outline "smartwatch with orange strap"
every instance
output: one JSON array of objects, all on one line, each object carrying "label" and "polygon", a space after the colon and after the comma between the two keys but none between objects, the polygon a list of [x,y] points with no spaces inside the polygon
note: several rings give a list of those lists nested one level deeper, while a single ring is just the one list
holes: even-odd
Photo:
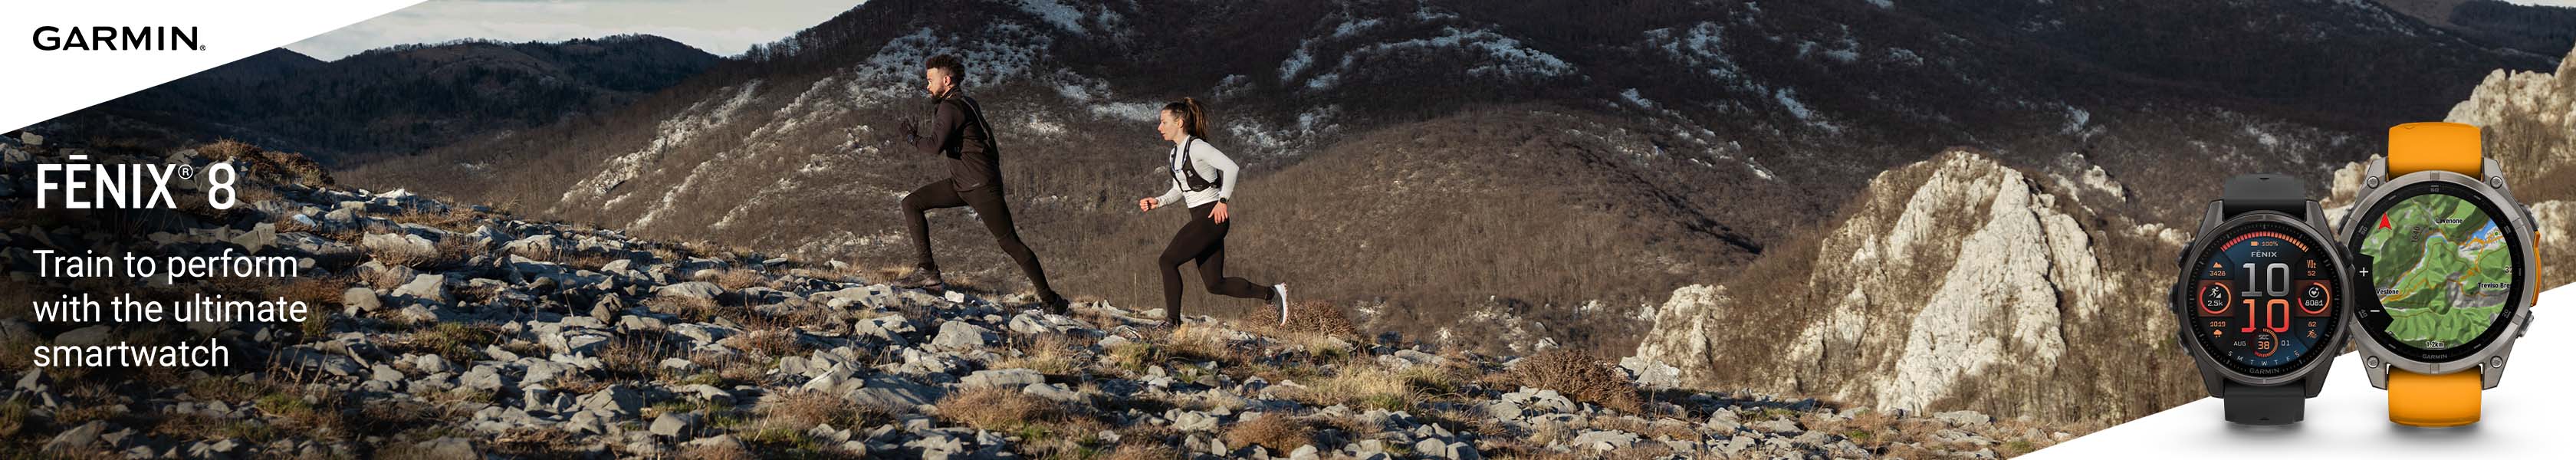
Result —
[{"label": "smartwatch with orange strap", "polygon": [[2374,386],[2388,390],[2390,421],[2409,426],[2440,427],[2468,425],[2480,420],[2482,390],[2497,386],[2509,361],[2513,343],[2532,322],[2532,308],[2541,285],[2534,226],[2529,210],[2512,198],[2502,170],[2482,155],[2479,127],[2454,123],[2412,123],[2391,127],[2387,155],[2371,163],[2355,203],[2342,224],[2343,240],[2364,270],[2359,278],[2368,295],[2358,296],[2350,329],[2357,331],[2364,371]]}]

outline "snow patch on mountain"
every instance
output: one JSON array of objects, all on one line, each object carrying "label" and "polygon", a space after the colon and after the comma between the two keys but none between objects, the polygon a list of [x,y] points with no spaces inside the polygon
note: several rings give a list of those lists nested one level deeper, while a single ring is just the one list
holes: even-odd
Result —
[{"label": "snow patch on mountain", "polygon": [[[548,212],[560,212],[564,206],[595,206],[619,185],[638,176],[647,166],[653,166],[663,154],[680,145],[690,141],[706,130],[727,123],[756,96],[761,81],[753,80],[716,93],[729,96],[698,101],[678,115],[660,123],[657,136],[641,149],[609,160],[600,173],[576,183]],[[615,206],[627,196],[619,196],[606,202],[606,206]]]},{"label": "snow patch on mountain", "polygon": [[1086,16],[1079,10],[1054,0],[1020,0],[1015,3],[1023,10],[1051,24],[1070,32],[1077,34],[1086,34],[1087,32],[1081,22]]},{"label": "snow patch on mountain", "polygon": [[1699,69],[1711,77],[1728,81],[1740,80],[1745,72],[1724,49],[1723,26],[1713,22],[1701,22],[1684,31],[1675,31],[1669,28],[1648,30],[1644,32],[1646,46],[1655,49],[1661,49],[1674,60]]},{"label": "snow patch on mountain", "polygon": [[1441,28],[1441,35],[1367,45],[1345,52],[1337,64],[1327,73],[1309,81],[1308,87],[1312,89],[1328,89],[1337,84],[1341,74],[1350,71],[1360,59],[1423,53],[1462,52],[1480,55],[1474,64],[1464,69],[1464,76],[1483,78],[1550,78],[1571,75],[1577,70],[1574,65],[1552,54],[1526,46],[1520,40],[1483,29],[1469,30],[1452,26]]}]

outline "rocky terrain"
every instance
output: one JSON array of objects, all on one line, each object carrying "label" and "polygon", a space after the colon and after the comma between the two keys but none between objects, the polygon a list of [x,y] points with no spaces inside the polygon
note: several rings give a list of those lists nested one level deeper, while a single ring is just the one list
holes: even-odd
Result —
[{"label": "rocky terrain", "polygon": [[[879,148],[889,125],[923,115],[916,64],[932,54],[955,53],[971,63],[969,91],[993,111],[1016,218],[1059,284],[1127,305],[1153,301],[1160,287],[1146,266],[1177,225],[1175,213],[1132,215],[1125,204],[1158,191],[1150,116],[1159,102],[1192,95],[1215,110],[1215,142],[1246,166],[1231,267],[1254,279],[1294,282],[1315,298],[1370,304],[1354,318],[1366,326],[1501,353],[1543,342],[1626,351],[1675,288],[1719,282],[1840,222],[1832,218],[1880,173],[1967,149],[2046,184],[2117,181],[2118,189],[2068,188],[2099,212],[2174,227],[2195,214],[2193,179],[2240,169],[2324,173],[2370,154],[2369,135],[2391,123],[2437,117],[2491,69],[2547,69],[2555,59],[2473,42],[2367,2],[2230,0],[1785,2],[1662,0],[1636,2],[1385,0],[1244,3],[1174,0],[1119,2],[875,0],[613,112],[336,171],[357,185],[414,192],[666,240],[704,240],[875,267],[908,266],[909,244],[894,225],[897,198],[940,174],[934,160]],[[1023,285],[995,250],[950,244],[939,256],[952,273],[998,287]],[[934,241],[988,242],[982,228],[944,212],[932,218]]]},{"label": "rocky terrain", "polygon": [[[106,158],[102,161],[236,162],[253,177],[244,208],[161,211],[133,226],[97,225],[140,216],[106,213],[14,212],[0,219],[9,276],[0,334],[10,353],[0,367],[14,384],[0,391],[0,440],[21,453],[51,457],[432,458],[534,457],[1249,458],[1712,458],[1998,457],[2026,453],[2087,430],[1964,412],[1887,411],[1782,394],[1682,391],[1677,369],[1633,360],[1617,366],[1562,348],[1520,356],[1493,356],[1356,331],[1334,303],[1301,303],[1285,321],[1260,313],[1236,322],[1196,316],[1177,332],[1150,326],[1161,313],[1086,302],[1065,316],[1033,312],[1028,297],[895,290],[839,263],[817,264],[740,249],[641,240],[613,230],[526,220],[409,194],[344,188],[301,157],[228,142],[177,152]],[[30,322],[26,302],[62,293],[119,291],[164,295],[207,292],[307,301],[325,313],[308,322],[116,326]],[[296,279],[180,279],[174,284],[33,279],[31,249],[134,250],[146,254],[211,254],[222,250],[299,258],[306,272]],[[21,356],[38,344],[214,337],[236,350],[236,366],[216,369],[31,368]],[[0,143],[0,184],[22,183],[33,163],[76,152]],[[21,191],[0,189],[0,204],[31,209]]]},{"label": "rocky terrain", "polygon": [[[2119,213],[2128,185],[2074,158],[2042,168],[2014,168],[1979,152],[1954,150],[1934,159],[1882,173],[1815,239],[1786,246],[1723,283],[1683,287],[1655,312],[1655,325],[1631,359],[1676,366],[1690,385],[1829,396],[1856,405],[1889,409],[1963,408],[2057,419],[2130,419],[2204,397],[2192,366],[2166,338],[2175,326],[2156,300],[2173,277],[2172,256],[2187,242],[2198,214],[2163,216]],[[2576,257],[2568,235],[2576,230],[2576,170],[2565,167],[2576,159],[2576,65],[2564,60],[2555,73],[2495,70],[2449,112],[2448,121],[2483,126],[2486,153],[2508,173],[2515,195],[2537,215],[2542,260]],[[2340,219],[2354,197],[2366,163],[2346,162],[2309,182],[2332,219]],[[2562,264],[2546,264],[2545,288],[2566,284]],[[1764,355],[1722,352],[1757,348],[1781,351]],[[2223,175],[2189,181],[2213,189]]]}]

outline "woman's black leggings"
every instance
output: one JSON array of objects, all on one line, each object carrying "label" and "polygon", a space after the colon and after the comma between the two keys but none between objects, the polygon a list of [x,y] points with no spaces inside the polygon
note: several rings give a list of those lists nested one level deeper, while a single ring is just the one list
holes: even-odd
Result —
[{"label": "woman's black leggings", "polygon": [[1178,324],[1182,293],[1180,267],[1183,263],[1196,261],[1204,285],[1209,293],[1241,298],[1268,300],[1273,299],[1274,293],[1260,284],[1237,277],[1224,277],[1224,238],[1230,229],[1230,223],[1216,223],[1208,215],[1215,205],[1211,204],[1190,208],[1192,218],[1176,235],[1157,262],[1163,278],[1163,291],[1166,302],[1165,317],[1167,322]]}]

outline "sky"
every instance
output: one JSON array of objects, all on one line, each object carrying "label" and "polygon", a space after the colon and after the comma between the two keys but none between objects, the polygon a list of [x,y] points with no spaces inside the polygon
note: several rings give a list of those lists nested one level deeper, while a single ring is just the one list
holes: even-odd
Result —
[{"label": "sky", "polygon": [[[287,48],[328,62],[365,50],[403,44],[443,42],[467,37],[511,42],[554,41],[634,33],[660,35],[724,57],[740,54],[754,44],[776,41],[854,7],[865,0],[772,0],[744,1],[692,0],[431,0],[425,3],[292,44]],[[2576,0],[2505,0],[2513,3],[2576,7]]]},{"label": "sky", "polygon": [[770,0],[746,1],[687,0],[433,0],[289,45],[289,49],[327,62],[366,50],[402,44],[433,43],[466,38],[490,39],[509,42],[552,41],[636,33],[658,35],[722,56],[739,55],[752,45],[779,40],[857,6],[865,0]]}]

